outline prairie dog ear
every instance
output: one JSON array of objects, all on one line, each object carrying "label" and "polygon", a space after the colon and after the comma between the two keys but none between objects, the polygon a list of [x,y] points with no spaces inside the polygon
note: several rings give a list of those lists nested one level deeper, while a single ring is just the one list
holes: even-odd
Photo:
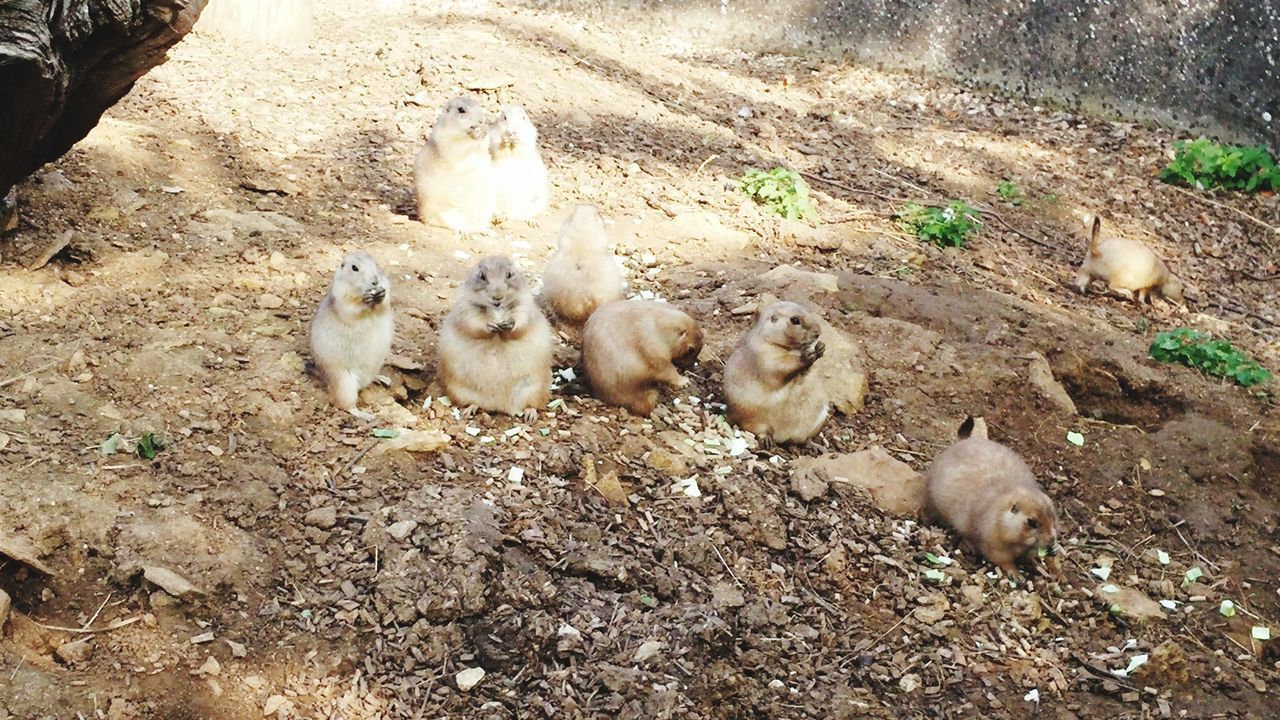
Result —
[{"label": "prairie dog ear", "polygon": [[987,439],[988,435],[986,422],[982,417],[968,416],[958,429],[957,433],[958,439],[966,439],[972,437],[977,437],[983,439]]}]

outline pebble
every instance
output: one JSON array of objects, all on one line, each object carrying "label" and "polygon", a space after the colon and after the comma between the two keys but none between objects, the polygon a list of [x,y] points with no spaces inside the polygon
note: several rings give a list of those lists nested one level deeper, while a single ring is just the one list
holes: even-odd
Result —
[{"label": "pebble", "polygon": [[265,309],[277,309],[283,306],[284,300],[277,295],[266,293],[259,297],[257,302],[259,306]]},{"label": "pebble", "polygon": [[476,686],[484,677],[486,673],[483,668],[477,667],[462,670],[455,675],[455,679],[458,689],[465,692],[470,690]]},{"label": "pebble", "polygon": [[826,494],[830,485],[812,472],[794,472],[791,477],[791,490],[805,502],[809,502]]},{"label": "pebble", "polygon": [[666,645],[659,641],[646,641],[637,649],[633,656],[633,662],[638,663],[642,663],[659,654]]},{"label": "pebble", "polygon": [[60,659],[68,664],[74,665],[83,663],[91,658],[93,651],[92,641],[87,639],[64,643],[56,649],[55,653]]},{"label": "pebble", "polygon": [[263,713],[263,717],[269,717],[274,715],[278,717],[286,717],[292,709],[293,705],[292,701],[281,695],[271,695],[264,704]]},{"label": "pebble", "polygon": [[390,525],[387,529],[387,533],[396,540],[404,540],[417,528],[418,524],[415,520],[403,520]]},{"label": "pebble", "polygon": [[303,520],[306,525],[323,529],[329,529],[334,527],[337,521],[336,514],[336,508],[332,506],[324,506],[310,511],[305,515]]},{"label": "pebble", "polygon": [[202,675],[215,676],[219,675],[221,671],[221,667],[218,661],[213,656],[209,656],[206,660],[194,673],[198,675]]},{"label": "pebble", "polygon": [[11,604],[10,596],[4,591],[0,589],[0,631],[2,631],[4,626],[7,621],[10,612]]}]

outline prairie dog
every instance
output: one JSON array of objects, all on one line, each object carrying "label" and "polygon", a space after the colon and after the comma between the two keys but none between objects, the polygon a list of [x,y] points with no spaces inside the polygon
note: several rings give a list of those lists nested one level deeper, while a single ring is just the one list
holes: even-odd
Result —
[{"label": "prairie dog", "polygon": [[494,172],[489,150],[488,129],[484,110],[473,98],[463,96],[450,100],[432,127],[426,146],[418,153],[415,166],[415,181],[419,218],[425,223],[440,225],[461,233],[475,233],[490,229],[495,208]]},{"label": "prairie dog", "polygon": [[496,201],[495,214],[499,219],[530,220],[545,210],[549,202],[550,188],[547,170],[539,152],[537,131],[525,110],[516,104],[502,107],[498,117],[488,131],[489,145],[495,176]]},{"label": "prairie dog", "polygon": [[317,309],[309,327],[309,343],[312,355],[334,405],[364,420],[371,420],[373,416],[356,408],[359,391],[374,380],[390,350],[394,332],[394,324],[390,298],[390,282],[374,259],[368,253],[360,251],[346,255],[337,270],[327,293]]},{"label": "prairie dog", "polygon": [[443,388],[457,406],[524,417],[528,422],[536,418],[537,409],[549,402],[554,338],[550,326],[537,307],[523,277],[508,257],[490,255],[480,261],[462,285],[444,322],[438,342],[438,374]]},{"label": "prairie dog", "polygon": [[776,302],[763,309],[753,326],[736,348],[725,365],[723,377],[723,388],[728,407],[728,420],[759,437],[764,444],[808,441],[819,431],[829,415],[829,400],[814,377],[808,371],[825,352],[825,344],[820,340],[821,326],[816,315],[802,306],[792,302]]},{"label": "prairie dog", "polygon": [[676,388],[686,387],[689,381],[678,372],[680,367],[688,368],[695,362],[703,344],[702,331],[694,318],[675,307],[657,301],[621,300],[603,305],[591,315],[583,331],[582,350],[584,364],[594,395],[608,404],[624,407],[638,416],[649,416],[658,402],[660,385]]},{"label": "prairie dog", "polygon": [[1183,301],[1183,282],[1170,272],[1165,262],[1141,241],[1117,237],[1101,237],[1101,217],[1093,216],[1091,220],[1091,235],[1088,251],[1076,277],[1076,286],[1083,295],[1093,279],[1102,279],[1114,291],[1138,302],[1147,302],[1153,289],[1168,299],[1179,303]]},{"label": "prairie dog", "polygon": [[587,321],[596,308],[606,303],[622,299],[624,295],[624,283],[617,261],[609,249],[603,220],[596,205],[579,204],[560,229],[557,250],[549,260],[544,272],[542,293],[554,313],[571,324],[580,325]]},{"label": "prairie dog", "polygon": [[935,458],[926,475],[926,514],[955,530],[988,560],[1016,578],[1021,576],[1016,564],[1042,548],[1053,553],[1057,540],[1057,515],[1052,501],[1039,487],[1030,469],[1018,454],[1007,447],[988,439],[986,424],[982,419],[969,417],[959,428],[957,441]]}]

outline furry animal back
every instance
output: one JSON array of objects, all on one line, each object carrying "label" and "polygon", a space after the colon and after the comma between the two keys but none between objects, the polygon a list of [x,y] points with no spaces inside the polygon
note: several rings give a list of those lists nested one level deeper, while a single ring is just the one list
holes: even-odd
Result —
[{"label": "furry animal back", "polygon": [[588,320],[583,332],[583,361],[594,395],[609,404],[624,407],[636,415],[649,416],[659,400],[660,387],[679,388],[687,386],[689,381],[680,374],[680,367],[688,368],[695,362],[703,344],[703,335],[698,323],[689,315],[666,303],[638,300],[621,300],[602,305]]},{"label": "furry animal back", "polygon": [[595,206],[582,204],[576,207],[560,230],[557,250],[549,260],[544,272],[542,294],[552,311],[563,320],[573,325],[582,325],[600,305],[622,299],[626,290],[616,257],[610,252],[603,219]]},{"label": "furry animal back", "polygon": [[481,260],[462,285],[444,322],[438,342],[438,375],[443,388],[457,406],[532,418],[549,401],[554,340],[550,326],[537,307],[523,277],[508,257],[492,256]]}]

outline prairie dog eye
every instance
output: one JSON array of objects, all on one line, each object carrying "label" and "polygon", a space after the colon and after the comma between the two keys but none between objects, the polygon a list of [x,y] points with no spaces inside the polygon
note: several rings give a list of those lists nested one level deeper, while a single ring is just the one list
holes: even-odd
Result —
[{"label": "prairie dog eye", "polygon": [[459,106],[457,109],[458,114],[462,115],[466,115],[466,110],[465,106]]},{"label": "prairie dog eye", "polygon": [[797,316],[793,316],[790,320],[791,324],[793,325],[797,325],[797,326],[801,324],[801,319]]},{"label": "prairie dog eye", "polygon": [[354,272],[359,272],[359,269],[357,265],[353,264],[351,266],[351,270]]},{"label": "prairie dog eye", "polygon": [[1038,529],[1040,525],[1039,521],[1035,518],[1028,518],[1027,523],[1027,528],[1034,530]]}]

